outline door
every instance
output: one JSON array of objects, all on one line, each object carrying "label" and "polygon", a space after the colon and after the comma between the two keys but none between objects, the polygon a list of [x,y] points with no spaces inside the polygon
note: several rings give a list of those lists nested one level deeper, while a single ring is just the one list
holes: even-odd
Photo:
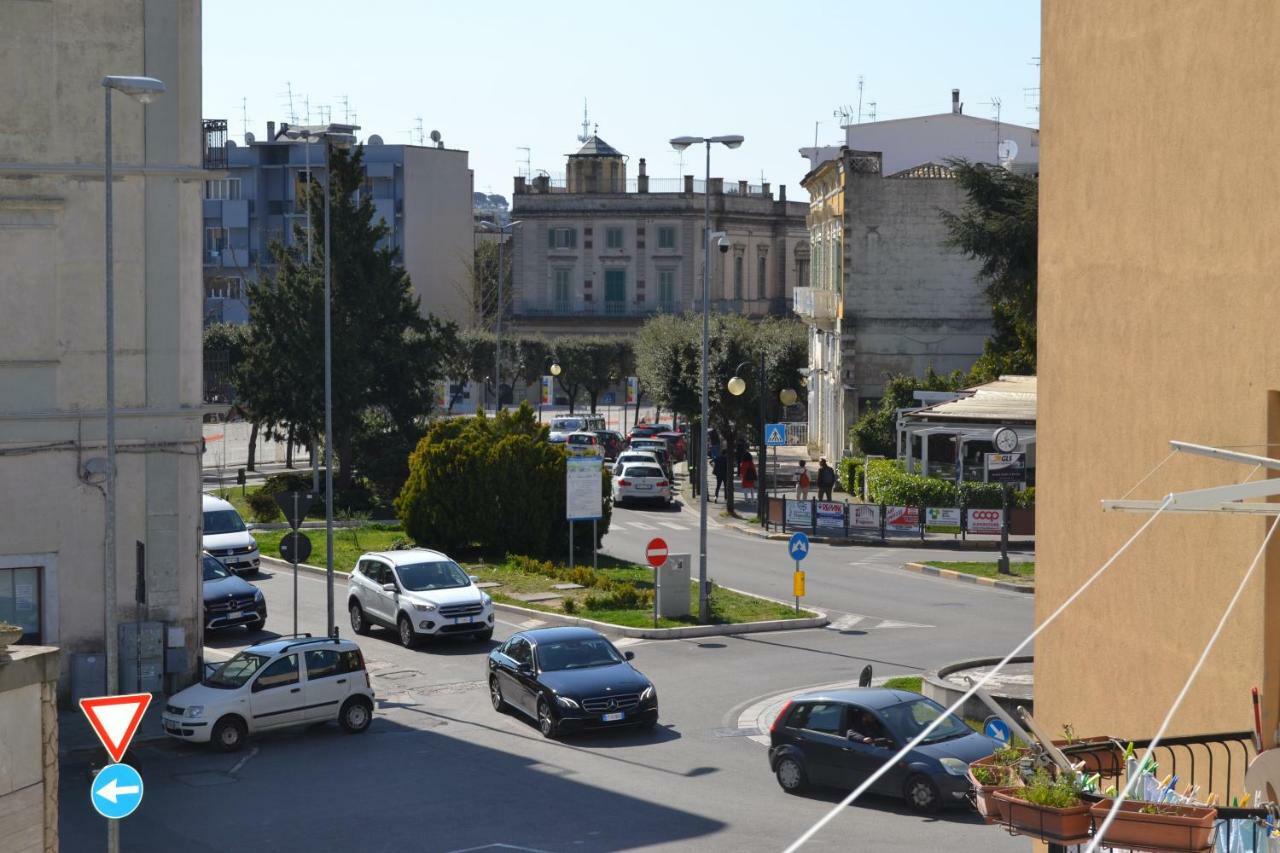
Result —
[{"label": "door", "polygon": [[341,704],[350,692],[350,675],[346,670],[342,656],[336,649],[308,649],[303,655],[306,672],[306,680],[304,686],[305,704],[304,719],[317,721],[336,719]]},{"label": "door", "polygon": [[396,580],[390,566],[379,561],[369,560],[368,575],[370,582],[368,590],[369,602],[368,608],[378,620],[390,626],[394,626],[397,608],[396,603],[396,593],[387,591],[383,588],[384,584],[395,584]]},{"label": "door", "polygon": [[[851,789],[856,787],[895,755],[897,747],[863,743],[855,739],[846,739],[841,773],[843,777],[838,786]],[[847,711],[847,730],[873,739],[894,741],[893,735],[874,711],[850,704]],[[883,793],[897,794],[901,792],[905,779],[905,767],[901,763],[882,776],[871,789]]]},{"label": "door", "polygon": [[626,309],[626,270],[605,270],[605,314],[624,314]]},{"label": "door", "polygon": [[844,704],[835,702],[812,702],[801,706],[790,722],[793,738],[805,758],[805,764],[811,781],[820,785],[844,786],[847,776],[846,767],[847,745]]},{"label": "door", "polygon": [[259,730],[295,724],[304,721],[304,707],[306,703],[300,676],[297,653],[283,656],[270,664],[259,673],[251,688],[250,704],[252,723],[255,730]]},{"label": "door", "polygon": [[521,637],[510,643],[507,654],[513,664],[507,672],[507,681],[503,687],[504,696],[508,702],[531,716],[536,715],[535,680],[537,675],[530,673],[526,674],[520,671],[521,666],[533,667],[533,654],[531,645],[527,639]]}]

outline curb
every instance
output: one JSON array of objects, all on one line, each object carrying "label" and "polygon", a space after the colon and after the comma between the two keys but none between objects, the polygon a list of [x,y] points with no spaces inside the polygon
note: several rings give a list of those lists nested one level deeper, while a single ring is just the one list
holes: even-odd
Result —
[{"label": "curb", "polygon": [[1035,584],[1018,584],[969,574],[913,562],[904,563],[902,568],[908,571],[926,575],[1009,591],[1030,594],[1035,594]]},{"label": "curb", "polygon": [[[287,571],[293,569],[293,564],[278,558],[260,555],[260,562],[268,565],[273,569]],[[320,567],[304,563],[298,563],[299,572],[314,574],[324,578],[328,575],[326,567]],[[349,572],[339,570],[335,567],[334,574],[335,580],[340,577],[345,578],[349,576]]]},{"label": "curb", "polygon": [[[1002,659],[991,657],[956,662],[922,673],[922,694],[948,707],[966,692],[964,688],[946,681],[946,676],[955,671],[999,664]],[[990,691],[991,698],[1016,719],[1018,706],[1023,706],[1030,712],[1034,712],[1034,699],[1024,699]],[[983,719],[989,712],[987,705],[973,695],[960,710],[963,715]],[[1034,655],[1012,657],[1008,663],[1034,663]]]},{"label": "curb", "polygon": [[[996,541],[966,540],[921,540],[914,538],[893,539],[889,538],[882,540],[877,537],[833,537],[817,535],[805,531],[811,542],[839,547],[864,546],[928,549],[932,548],[975,551],[1000,551],[1000,543]],[[775,541],[788,541],[794,533],[767,532],[746,524],[731,522],[721,522],[722,526],[753,537]],[[1008,548],[1034,550],[1035,540],[1009,540]]]}]

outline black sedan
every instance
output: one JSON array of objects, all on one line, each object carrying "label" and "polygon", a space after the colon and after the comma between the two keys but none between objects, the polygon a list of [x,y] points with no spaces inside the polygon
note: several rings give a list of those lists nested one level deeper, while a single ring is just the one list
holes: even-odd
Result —
[{"label": "black sedan", "polygon": [[532,630],[514,634],[500,647],[489,653],[488,679],[492,705],[499,713],[511,707],[535,721],[544,737],[553,738],[568,731],[629,726],[652,729],[658,720],[658,703],[654,685],[628,662],[634,658],[633,652],[620,653],[607,638],[593,630],[572,626]]},{"label": "black sedan", "polygon": [[252,631],[262,630],[267,617],[267,609],[264,596],[259,589],[231,572],[215,557],[206,552],[202,555],[204,620],[206,630],[243,626]]},{"label": "black sedan", "polygon": [[[879,688],[858,688],[794,696],[781,711],[770,732],[769,764],[782,788],[789,793],[800,793],[812,786],[827,786],[849,790],[857,787],[891,758],[904,745],[945,712],[945,708],[919,694],[908,691]],[[904,798],[917,811],[934,811],[948,803],[965,803],[971,787],[966,776],[969,763],[992,753],[1002,744],[977,732],[954,716],[948,716],[923,740],[874,783],[870,791]]]}]

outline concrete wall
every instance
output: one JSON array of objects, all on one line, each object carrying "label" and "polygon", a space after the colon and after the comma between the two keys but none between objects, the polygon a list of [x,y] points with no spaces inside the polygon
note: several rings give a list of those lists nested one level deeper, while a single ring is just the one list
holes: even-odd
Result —
[{"label": "concrete wall", "polygon": [[472,213],[472,178],[466,151],[405,146],[404,171],[403,261],[424,312],[465,325],[472,321],[469,272],[474,252],[474,227]]},{"label": "concrete wall", "polygon": [[165,80],[169,92],[146,109],[123,94],[113,94],[115,189],[117,435],[118,439],[117,593],[125,618],[132,618],[134,541],[147,542],[150,617],[185,627],[188,668],[199,646],[197,611],[200,513],[201,269],[200,10],[196,0],[58,0],[48,3],[6,3],[0,6],[0,72],[24,85],[0,89],[0,113],[10,117],[0,138],[0,354],[0,568],[39,567],[44,643],[57,643],[69,652],[102,650],[104,496],[77,476],[83,460],[104,455],[103,95],[100,79],[106,74],[145,74]]},{"label": "concrete wall", "polygon": [[[1100,513],[1098,499],[1122,496],[1168,455],[1168,439],[1235,445],[1275,457],[1280,439],[1280,342],[1275,330],[1280,304],[1274,273],[1280,266],[1280,178],[1270,150],[1280,127],[1280,78],[1274,72],[1280,8],[1265,0],[1225,4],[1199,0],[1154,9],[1144,0],[1045,0],[1043,11],[1044,169],[1040,196],[1039,411],[1037,622],[1043,620],[1137,530],[1144,516]],[[1036,642],[1036,711],[1047,729],[1070,721],[1080,735],[1150,736],[1172,703],[1264,536],[1264,521],[1255,517],[1177,516],[1160,520]],[[1176,718],[1169,734],[1238,731],[1251,727],[1249,687],[1259,685],[1264,699],[1264,744],[1271,745],[1280,700],[1280,549],[1273,543],[1260,576],[1254,579]],[[1248,467],[1176,456],[1131,496],[1139,498],[1246,479]],[[1229,147],[1221,146],[1221,116],[1232,116]]]},{"label": "concrete wall", "polygon": [[3,722],[4,737],[0,739],[0,838],[8,853],[55,853],[58,849],[58,721],[56,703],[59,651],[54,648],[34,646],[11,647],[8,653],[0,652],[0,718]]}]

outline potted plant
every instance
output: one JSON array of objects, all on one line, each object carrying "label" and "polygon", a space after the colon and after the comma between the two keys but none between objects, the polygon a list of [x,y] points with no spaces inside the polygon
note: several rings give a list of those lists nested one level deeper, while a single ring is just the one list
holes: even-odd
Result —
[{"label": "potted plant", "polygon": [[1045,770],[1039,770],[1024,787],[995,791],[993,797],[1000,805],[1005,823],[1018,832],[1048,842],[1067,845],[1077,844],[1088,840],[1091,827],[1089,805],[1081,802],[1075,774],[1063,774],[1054,779]]},{"label": "potted plant", "polygon": [[997,822],[1002,819],[1000,804],[992,795],[997,791],[1019,786],[1023,784],[1018,769],[1018,765],[1025,751],[1011,746],[1004,746],[991,755],[971,763],[968,774],[969,781],[973,787],[976,808],[988,824]]},{"label": "potted plant", "polygon": [[[1197,851],[1208,849],[1212,845],[1216,811],[1213,807],[1125,800],[1122,804],[1106,834],[1106,840],[1109,846]],[[1090,806],[1095,823],[1100,827],[1113,805],[1114,799],[1103,799]]]},{"label": "potted plant", "polygon": [[1123,751],[1116,739],[1105,736],[1078,738],[1069,723],[1063,726],[1063,738],[1052,742],[1054,746],[1059,748],[1066,758],[1074,764],[1084,763],[1082,770],[1085,774],[1096,773],[1109,776],[1117,776],[1124,768]]},{"label": "potted plant", "polygon": [[24,634],[24,629],[20,626],[0,621],[0,652],[3,652],[10,645],[16,642]]}]

